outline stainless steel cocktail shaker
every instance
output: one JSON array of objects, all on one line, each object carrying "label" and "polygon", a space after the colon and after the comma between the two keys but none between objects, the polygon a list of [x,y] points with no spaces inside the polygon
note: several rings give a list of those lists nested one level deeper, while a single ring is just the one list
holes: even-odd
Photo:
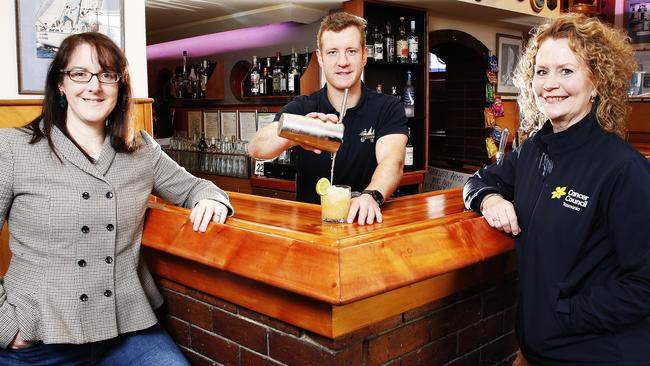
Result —
[{"label": "stainless steel cocktail shaker", "polygon": [[301,144],[312,146],[324,151],[335,152],[338,150],[343,140],[344,130],[343,124],[335,124],[304,116],[295,114],[283,113],[279,119],[278,132],[279,136],[295,141]]},{"label": "stainless steel cocktail shaker", "polygon": [[345,90],[340,110],[339,123],[336,124],[322,121],[317,119],[295,114],[283,113],[279,119],[278,132],[279,136],[295,141],[301,144],[308,145],[324,151],[332,152],[336,152],[343,141],[344,131],[343,119],[347,109],[347,101],[349,90]]}]

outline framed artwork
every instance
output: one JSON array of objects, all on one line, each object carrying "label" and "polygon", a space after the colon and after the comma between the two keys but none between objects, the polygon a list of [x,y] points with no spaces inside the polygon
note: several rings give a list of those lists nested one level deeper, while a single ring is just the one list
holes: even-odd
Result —
[{"label": "framed artwork", "polygon": [[107,35],[124,50],[123,0],[108,0],[98,1],[76,0],[16,0],[16,21],[18,73],[19,94],[42,94],[44,90],[45,79],[50,64],[63,40],[69,35],[91,31],[96,31]]},{"label": "framed artwork", "polygon": [[221,123],[220,128],[221,136],[231,138],[233,135],[235,138],[239,138],[238,133],[238,124],[237,115],[238,117],[237,111],[220,111],[220,121]]},{"label": "framed artwork", "polygon": [[523,41],[521,37],[519,37],[503,34],[497,34],[497,55],[499,67],[498,77],[496,89],[496,93],[502,95],[514,95],[518,94],[518,90],[514,85],[512,80],[515,70],[523,49]]},{"label": "framed artwork", "polygon": [[253,110],[247,111],[243,110],[238,111],[239,129],[239,139],[246,141],[251,141],[257,131],[257,111]]},{"label": "framed artwork", "polygon": [[219,111],[204,111],[204,130],[206,138],[213,138],[211,137],[220,138],[220,128]]},{"label": "framed artwork", "polygon": [[195,136],[198,138],[203,130],[202,125],[202,111],[187,111],[188,133],[188,137],[192,140]]},{"label": "framed artwork", "polygon": [[275,117],[277,113],[267,112],[261,112],[257,114],[257,130],[259,130],[274,122]]},{"label": "framed artwork", "polygon": [[625,0],[624,10],[625,14],[624,21],[624,26],[628,33],[636,49],[645,50],[650,50],[650,19],[647,12],[650,8],[650,0]]}]

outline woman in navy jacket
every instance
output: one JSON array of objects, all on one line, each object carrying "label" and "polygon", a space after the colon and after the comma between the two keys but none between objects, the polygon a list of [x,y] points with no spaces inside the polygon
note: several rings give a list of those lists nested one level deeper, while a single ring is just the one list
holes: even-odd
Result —
[{"label": "woman in navy jacket", "polygon": [[566,14],[536,29],[518,66],[514,81],[520,90],[519,105],[523,116],[522,127],[534,134],[515,151],[507,155],[502,163],[479,170],[465,185],[464,198],[467,207],[482,213],[487,222],[497,229],[516,235],[520,286],[516,332],[522,350],[514,364],[557,365],[650,365],[650,163],[623,140],[628,82],[636,66],[629,40],[623,33],[584,15]]}]

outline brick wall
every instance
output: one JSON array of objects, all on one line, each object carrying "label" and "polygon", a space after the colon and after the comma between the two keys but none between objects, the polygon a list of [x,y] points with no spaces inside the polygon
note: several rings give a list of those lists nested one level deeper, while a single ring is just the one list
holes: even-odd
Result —
[{"label": "brick wall", "polygon": [[514,325],[517,281],[513,273],[497,283],[485,284],[392,317],[381,322],[333,340],[320,336],[164,279],[158,281],[167,303],[162,310],[164,324],[193,365],[277,366],[282,365],[343,365],[364,366],[385,365],[389,366],[438,365],[493,365],[506,366],[512,363],[517,346],[513,329]]}]

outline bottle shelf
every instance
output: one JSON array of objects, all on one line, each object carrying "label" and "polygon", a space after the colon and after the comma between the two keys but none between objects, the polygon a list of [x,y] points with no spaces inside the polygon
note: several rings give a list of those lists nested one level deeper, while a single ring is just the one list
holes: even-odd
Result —
[{"label": "bottle shelf", "polygon": [[384,62],[370,61],[366,64],[366,68],[382,67],[391,68],[401,68],[418,67],[422,67],[427,66],[423,63],[408,63],[388,62]]},{"label": "bottle shelf", "polygon": [[[298,95],[307,95],[312,93],[320,88],[319,81],[319,66],[314,52],[310,52],[308,59],[308,63],[305,70],[304,65],[300,60],[304,60],[306,53],[298,53],[299,69],[303,72],[300,76],[300,81],[297,87],[299,93],[285,94],[280,95],[274,94],[265,94],[256,96],[251,94],[251,73],[253,66],[249,61],[239,61],[247,65],[247,69],[244,75],[237,81],[237,89],[234,93],[239,100],[246,102],[259,101],[263,102],[274,101],[283,101],[288,102]],[[281,63],[285,66],[290,64],[291,55],[280,56]],[[260,77],[263,77],[262,73],[262,69],[267,67],[265,61],[267,57],[263,57],[257,60],[263,65],[260,69]],[[275,64],[275,58],[270,57],[272,62],[270,66],[267,70],[268,74],[272,75],[272,71]],[[267,81],[267,89],[272,89],[272,82],[269,77]]]},{"label": "bottle shelf", "polygon": [[[369,25],[367,39],[374,40],[375,35],[370,35],[376,24],[386,40],[385,24],[390,21],[391,34],[396,40],[399,33],[400,17],[404,18],[404,28],[408,35],[411,21],[415,21],[415,33],[418,39],[417,63],[406,63],[369,60],[365,66],[364,77],[364,83],[369,89],[374,89],[377,84],[382,84],[384,93],[390,94],[392,86],[396,87],[398,94],[403,95],[407,77],[407,71],[411,72],[412,82],[415,92],[415,116],[407,118],[407,124],[411,131],[411,142],[413,146],[413,166],[404,168],[404,175],[410,177],[420,184],[426,172],[428,161],[428,99],[429,85],[428,80],[429,72],[427,63],[428,57],[427,32],[427,10],[415,7],[398,5],[377,0],[351,0],[343,3],[343,10],[353,13],[366,19]],[[384,57],[386,57],[386,47],[384,43]]]}]

